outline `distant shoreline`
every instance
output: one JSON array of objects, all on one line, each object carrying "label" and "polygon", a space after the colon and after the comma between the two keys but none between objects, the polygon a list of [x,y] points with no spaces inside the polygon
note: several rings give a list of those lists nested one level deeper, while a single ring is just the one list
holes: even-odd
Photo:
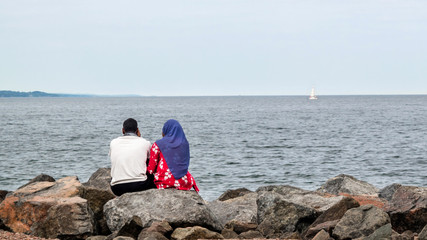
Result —
[{"label": "distant shoreline", "polygon": [[[54,93],[50,93],[39,91],[35,91],[25,92],[5,90],[0,90],[0,98],[38,98],[43,97],[56,98],[60,97],[77,98],[81,97],[85,98],[112,97],[163,97],[167,98],[180,97],[308,97],[308,95],[299,95],[301,94],[293,95],[237,95],[180,95],[172,96],[154,95],[144,96],[132,94],[112,95],[83,94],[76,94]],[[341,97],[364,96],[427,96],[427,93],[422,93],[418,94],[347,94],[339,94],[319,95],[319,98],[326,97]]]}]

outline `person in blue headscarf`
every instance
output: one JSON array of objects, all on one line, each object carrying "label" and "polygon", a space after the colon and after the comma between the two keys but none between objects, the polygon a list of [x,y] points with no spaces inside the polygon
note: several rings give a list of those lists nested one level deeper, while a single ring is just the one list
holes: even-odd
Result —
[{"label": "person in blue headscarf", "polygon": [[158,189],[173,188],[181,190],[191,190],[193,187],[195,191],[199,192],[199,190],[194,179],[188,170],[190,162],[190,155],[189,144],[182,128],[178,121],[171,119],[163,125],[162,134],[163,138],[155,142],[152,146],[150,152],[150,158],[147,170],[148,174],[154,174],[154,183]]}]

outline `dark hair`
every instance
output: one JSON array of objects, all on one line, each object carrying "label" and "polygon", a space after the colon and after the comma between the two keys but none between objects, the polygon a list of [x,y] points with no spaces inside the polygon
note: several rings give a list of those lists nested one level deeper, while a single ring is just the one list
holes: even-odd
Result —
[{"label": "dark hair", "polygon": [[128,119],[124,121],[123,126],[123,130],[124,128],[125,133],[131,132],[132,133],[136,133],[138,126],[137,122],[136,120],[132,118],[128,118]]}]

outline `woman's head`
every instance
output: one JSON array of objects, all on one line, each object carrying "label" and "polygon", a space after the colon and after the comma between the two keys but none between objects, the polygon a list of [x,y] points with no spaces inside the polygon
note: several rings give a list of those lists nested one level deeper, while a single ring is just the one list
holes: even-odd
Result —
[{"label": "woman's head", "polygon": [[165,136],[172,136],[182,132],[183,134],[183,130],[182,127],[178,121],[173,119],[169,119],[164,125],[162,129],[162,135]]}]

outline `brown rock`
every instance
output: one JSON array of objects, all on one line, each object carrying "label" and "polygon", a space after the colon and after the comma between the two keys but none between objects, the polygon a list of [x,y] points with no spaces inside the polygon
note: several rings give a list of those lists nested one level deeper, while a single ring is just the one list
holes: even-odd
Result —
[{"label": "brown rock", "polygon": [[111,177],[109,168],[99,168],[96,172],[92,174],[88,181],[88,182],[82,184],[80,188],[80,196],[88,201],[90,207],[94,213],[94,215],[96,222],[96,227],[98,231],[98,234],[109,235],[111,232],[108,227],[103,213],[103,207],[107,202],[115,197],[111,190],[110,185]]},{"label": "brown rock", "polygon": [[157,232],[161,233],[161,234],[166,236],[172,233],[173,229],[167,221],[160,221],[162,222],[157,221],[153,223],[151,223],[153,224],[149,227],[143,230],[143,231],[152,232]]},{"label": "brown rock", "polygon": [[427,240],[427,225],[425,225],[425,226],[421,232],[420,232],[418,236],[419,238],[419,240]]},{"label": "brown rock", "polygon": [[81,185],[76,177],[67,177],[54,182],[35,182],[12,193],[0,204],[0,218],[4,223],[8,227],[15,232],[30,234],[42,237],[54,238],[63,235],[72,235],[77,237],[83,237],[93,233],[93,214],[88,205],[86,200],[79,197],[79,188]]},{"label": "brown rock", "polygon": [[337,223],[344,215],[349,209],[354,208],[360,206],[358,202],[352,198],[346,197],[337,203],[327,210],[316,219],[307,229],[302,235],[304,239],[310,239],[316,235],[320,230],[325,229],[330,235],[333,229]]},{"label": "brown rock", "polygon": [[357,208],[353,208],[347,211],[341,219],[336,226],[333,231],[333,237],[337,239],[352,239],[364,237],[367,237],[386,224],[390,223],[390,218],[384,211],[379,208],[372,205],[365,205]]},{"label": "brown rock", "polygon": [[225,228],[221,231],[221,235],[225,238],[223,239],[234,239],[238,238],[238,234],[231,229],[227,228]]},{"label": "brown rock", "polygon": [[360,205],[360,206],[367,205],[373,205],[379,208],[384,208],[384,205],[388,202],[384,199],[382,199],[376,195],[352,195],[345,193],[341,193],[338,195],[344,196],[355,199]]},{"label": "brown rock", "polygon": [[231,229],[238,234],[252,230],[254,230],[256,229],[258,225],[254,223],[249,223],[237,221],[234,220],[229,222],[225,225],[225,228],[227,228]]},{"label": "brown rock", "polygon": [[244,232],[238,235],[238,238],[243,239],[255,239],[264,238],[264,237],[260,232],[253,230],[249,230],[251,231]]},{"label": "brown rock", "polygon": [[23,188],[33,183],[38,182],[55,182],[56,180],[52,177],[48,175],[44,174],[41,174],[32,179],[26,184],[18,188],[19,189]]},{"label": "brown rock", "polygon": [[211,231],[205,228],[198,226],[194,226],[196,227],[179,228],[175,229],[175,230],[172,234],[171,239],[174,240],[186,240],[205,239],[223,239],[222,235],[216,232]]},{"label": "brown rock", "polygon": [[401,233],[407,230],[411,230],[413,232],[420,232],[427,223],[427,187],[423,187],[401,186],[394,193],[392,198],[389,202],[385,207],[385,211],[390,215],[392,225],[394,230]]},{"label": "brown rock", "polygon": [[330,240],[332,239],[329,234],[330,233],[328,233],[324,230],[319,231],[315,236],[314,236],[312,240]]},{"label": "brown rock", "polygon": [[138,240],[169,240],[165,236],[158,232],[156,232],[142,231],[139,235],[137,239]]},{"label": "brown rock", "polygon": [[220,201],[224,201],[238,197],[244,196],[245,194],[253,192],[245,188],[237,188],[239,189],[229,190],[228,190],[221,195],[218,199]]}]

